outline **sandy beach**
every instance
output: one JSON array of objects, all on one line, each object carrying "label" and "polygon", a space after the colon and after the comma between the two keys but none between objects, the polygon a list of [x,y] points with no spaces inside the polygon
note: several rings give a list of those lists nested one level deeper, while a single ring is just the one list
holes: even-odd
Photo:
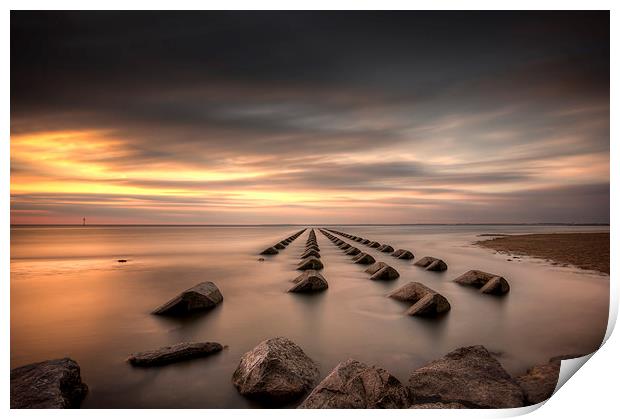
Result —
[{"label": "sandy beach", "polygon": [[497,237],[489,240],[479,241],[475,244],[485,247],[515,255],[525,255],[549,260],[559,264],[569,264],[583,269],[599,271],[606,274],[610,274],[610,236],[608,232],[595,232],[591,233],[565,233],[543,234],[533,234]]}]

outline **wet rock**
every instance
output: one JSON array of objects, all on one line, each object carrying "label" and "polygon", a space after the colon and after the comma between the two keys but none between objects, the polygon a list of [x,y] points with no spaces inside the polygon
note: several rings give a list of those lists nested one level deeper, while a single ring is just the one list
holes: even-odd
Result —
[{"label": "wet rock", "polygon": [[391,256],[396,257],[398,257],[404,253],[406,251],[403,249],[399,249],[395,251],[391,254]]},{"label": "wet rock", "polygon": [[321,261],[317,258],[312,256],[302,260],[298,265],[297,270],[310,270],[308,269],[316,270],[323,269],[323,265]]},{"label": "wet rock", "polygon": [[35,363],[12,369],[10,373],[10,409],[24,409],[29,408],[44,409],[78,408],[88,391],[87,385],[82,382],[79,365],[73,360],[69,358],[64,358]]},{"label": "wet rock", "polygon": [[319,252],[313,249],[311,249],[306,251],[302,254],[301,259],[304,259],[310,257],[314,257],[319,258],[321,257]]},{"label": "wet rock", "polygon": [[347,255],[351,255],[355,256],[360,254],[361,252],[358,248],[354,247],[352,247],[346,251],[345,254]]},{"label": "wet rock", "polygon": [[145,367],[163,365],[186,360],[207,356],[221,351],[224,347],[220,344],[215,342],[186,342],[151,350],[132,354],[128,359],[129,363],[135,366]]},{"label": "wet rock", "polygon": [[367,244],[367,245],[372,248],[378,248],[382,245],[380,243],[373,241]]},{"label": "wet rock", "polygon": [[161,315],[182,315],[198,311],[208,310],[214,307],[223,301],[223,297],[220,291],[213,282],[207,281],[199,284],[183,292],[166,303],[156,309],[151,313]]},{"label": "wet rock", "polygon": [[391,280],[398,279],[399,275],[398,271],[392,267],[388,265],[383,262],[376,262],[364,271],[371,274],[370,280]]},{"label": "wet rock", "polygon": [[253,349],[242,356],[240,363],[233,375],[232,381],[240,394],[264,403],[275,405],[281,405],[292,401],[302,396],[311,389],[318,379],[319,371],[313,360],[306,355],[302,349],[289,339],[282,337],[277,337],[263,341]]},{"label": "wet rock", "polygon": [[318,245],[309,245],[311,246],[306,246],[305,251],[314,250],[318,252],[320,252],[320,249]]},{"label": "wet rock", "polygon": [[351,245],[347,243],[344,243],[340,245],[339,248],[343,250],[350,249],[348,248],[352,247]]},{"label": "wet rock", "polygon": [[277,249],[274,247],[270,247],[264,250],[259,254],[263,255],[272,255],[277,254],[279,253]]},{"label": "wet rock", "polygon": [[375,367],[371,367],[352,359],[350,359],[337,365],[324,380],[323,379],[298,408],[323,408],[327,409],[344,408],[405,408],[409,406],[410,402],[408,391],[396,378],[383,369]]},{"label": "wet rock", "polygon": [[354,257],[353,262],[357,264],[363,264],[367,265],[375,263],[375,259],[370,255],[366,253],[361,253]]},{"label": "wet rock", "polygon": [[368,245],[367,244],[371,243],[371,241],[367,239],[364,239],[362,242],[362,244]]},{"label": "wet rock", "polygon": [[523,406],[524,400],[523,392],[514,379],[506,372],[498,361],[482,346],[471,346],[456,349],[442,358],[414,371],[409,378],[409,389],[415,404],[434,402],[450,403],[455,402],[474,408],[511,408]]},{"label": "wet rock", "polygon": [[429,403],[415,404],[410,406],[411,409],[466,409],[467,407],[460,403],[452,402],[446,403],[438,402],[433,403]]},{"label": "wet rock", "polygon": [[308,270],[301,274],[292,281],[296,284],[288,290],[288,292],[299,293],[310,293],[315,292],[322,291],[328,288],[328,284],[324,277],[317,271],[313,270]]},{"label": "wet rock", "polygon": [[281,243],[277,243],[277,244],[273,246],[275,249],[282,250],[280,249],[285,249],[285,246]]},{"label": "wet rock", "polygon": [[381,246],[376,250],[378,250],[385,253],[390,253],[394,252],[394,248],[389,245],[385,244]]},{"label": "wet rock", "polygon": [[412,306],[407,310],[406,314],[413,316],[422,316],[433,317],[449,311],[451,307],[448,301],[445,297],[433,290],[418,282],[411,282],[390,293],[388,297],[401,301],[412,303]]},{"label": "wet rock", "polygon": [[508,282],[501,276],[477,270],[471,270],[453,280],[460,284],[474,287],[480,289],[480,292],[488,294],[501,295],[508,293],[510,289]]},{"label": "wet rock", "polygon": [[443,271],[447,270],[447,264],[443,260],[428,256],[427,256],[414,263],[415,266],[423,267],[427,270],[432,271]]}]

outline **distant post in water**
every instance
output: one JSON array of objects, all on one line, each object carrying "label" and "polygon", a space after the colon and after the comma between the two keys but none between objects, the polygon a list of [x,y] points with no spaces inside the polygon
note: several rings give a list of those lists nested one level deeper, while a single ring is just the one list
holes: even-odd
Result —
[{"label": "distant post in water", "polygon": [[84,227],[86,223],[86,219],[84,216],[82,220],[82,224]]}]

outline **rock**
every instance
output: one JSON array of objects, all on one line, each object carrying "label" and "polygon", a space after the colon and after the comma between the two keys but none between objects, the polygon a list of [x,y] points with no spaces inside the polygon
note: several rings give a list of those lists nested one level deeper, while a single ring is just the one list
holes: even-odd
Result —
[{"label": "rock", "polygon": [[279,253],[277,249],[274,247],[270,247],[264,250],[259,254],[263,255],[272,255],[277,254]]},{"label": "rock", "polygon": [[326,378],[321,381],[305,400],[301,404],[298,408],[319,408],[330,409],[343,408],[347,409],[356,408],[407,408],[410,402],[407,388],[400,383],[396,378],[383,369],[375,367],[371,367],[352,359],[350,359],[337,365]]},{"label": "rock", "polygon": [[264,262],[265,260],[265,259],[261,257],[257,259],[259,262]]},{"label": "rock", "polygon": [[277,243],[277,244],[273,246],[275,249],[282,250],[280,249],[285,249],[285,246],[281,243]]},{"label": "rock", "polygon": [[183,292],[166,303],[156,309],[151,313],[161,315],[181,315],[199,311],[208,310],[214,307],[223,301],[223,297],[220,291],[214,283],[207,281],[199,284]]},{"label": "rock", "polygon": [[399,249],[397,250],[390,255],[399,259],[405,259],[409,260],[414,258],[414,254],[410,251],[403,249]]},{"label": "rock", "polygon": [[433,290],[418,282],[410,282],[389,294],[388,297],[404,302],[408,302],[414,304],[407,310],[406,314],[413,316],[425,316],[432,317],[449,311],[451,307],[448,301],[445,297]]},{"label": "rock", "polygon": [[312,250],[316,250],[314,251],[320,252],[320,249],[318,245],[308,245],[310,246],[306,246],[305,251]]},{"label": "rock", "polygon": [[345,254],[347,255],[351,255],[355,256],[361,253],[361,252],[358,248],[354,247],[352,247],[346,251]]},{"label": "rock", "polygon": [[472,408],[511,408],[523,406],[524,398],[522,390],[501,365],[483,346],[471,346],[459,348],[449,353],[441,359],[433,361],[425,366],[414,371],[409,378],[409,389],[415,403],[441,402],[446,403],[456,402]]},{"label": "rock", "polygon": [[355,238],[355,241],[358,242],[363,242],[364,240],[363,238],[359,237]]},{"label": "rock", "polygon": [[118,259],[117,262],[120,263],[125,263],[128,261],[125,259]]},{"label": "rock", "polygon": [[180,361],[203,357],[219,352],[224,348],[221,344],[214,342],[199,342],[191,343],[187,342],[159,348],[154,350],[141,352],[133,354],[128,358],[128,362],[135,366],[145,367],[152,366],[163,365]]},{"label": "rock", "polygon": [[328,288],[328,284],[324,277],[318,272],[314,270],[306,270],[305,272],[297,277],[292,281],[296,284],[288,290],[288,292],[299,293],[308,293],[322,291]]},{"label": "rock", "polygon": [[516,378],[517,382],[523,391],[526,400],[526,404],[529,405],[540,403],[550,398],[554,392],[558,382],[561,364],[561,360],[552,358],[547,364],[538,365],[529,369],[525,375]]},{"label": "rock", "polygon": [[380,243],[373,241],[367,244],[367,245],[372,248],[378,248],[382,245]]},{"label": "rock", "polygon": [[361,253],[354,257],[353,261],[357,264],[365,264],[367,265],[375,263],[375,259],[370,255],[366,253]]},{"label": "rock", "polygon": [[488,294],[501,295],[508,293],[510,289],[508,282],[501,276],[477,270],[471,270],[453,280],[460,284],[474,287],[480,289],[480,292]]},{"label": "rock", "polygon": [[415,266],[423,267],[427,270],[432,271],[443,271],[447,270],[447,264],[443,260],[432,257],[427,256],[414,263]]},{"label": "rock", "polygon": [[364,239],[362,242],[362,244],[368,245],[367,244],[371,243],[371,241],[367,239]]},{"label": "rock", "polygon": [[370,280],[389,280],[398,279],[399,275],[398,271],[392,267],[388,265],[383,262],[377,262],[367,268],[365,272],[371,274]]},{"label": "rock", "polygon": [[310,269],[315,270],[323,269],[323,265],[321,261],[315,257],[311,256],[302,260],[298,265],[297,270],[306,270]]},{"label": "rock", "polygon": [[319,371],[313,360],[306,355],[302,349],[289,339],[282,337],[277,337],[263,341],[253,349],[242,356],[240,363],[232,377],[232,381],[241,395],[269,404],[280,405],[290,402],[302,396],[311,389],[318,379]]},{"label": "rock", "polygon": [[348,248],[352,247],[351,245],[347,243],[344,243],[339,246],[340,249],[345,250],[350,249]]},{"label": "rock", "polygon": [[64,358],[35,363],[12,369],[10,373],[10,409],[23,409],[27,408],[44,409],[77,408],[88,392],[88,386],[82,382],[79,365],[73,360],[69,358]]},{"label": "rock", "polygon": [[311,249],[306,251],[302,254],[301,259],[304,259],[310,257],[314,257],[319,258],[321,257],[319,252],[313,249]]},{"label": "rock", "polygon": [[388,253],[394,252],[394,248],[386,244],[385,244],[381,246],[376,250],[386,253],[390,252]]},{"label": "rock", "polygon": [[433,403],[429,403],[415,404],[410,406],[411,409],[466,409],[467,407],[460,403],[452,402],[446,403],[438,402]]}]

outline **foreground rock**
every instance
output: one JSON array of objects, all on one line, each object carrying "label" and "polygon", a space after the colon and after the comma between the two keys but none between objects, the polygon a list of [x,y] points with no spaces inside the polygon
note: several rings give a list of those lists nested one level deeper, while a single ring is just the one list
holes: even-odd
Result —
[{"label": "foreground rock", "polygon": [[414,258],[414,254],[411,251],[403,249],[399,249],[397,250],[390,255],[399,259],[403,259],[407,260],[412,259]]},{"label": "foreground rock", "polygon": [[268,404],[281,405],[292,401],[302,396],[311,389],[318,379],[319,373],[318,369],[314,362],[306,355],[302,349],[289,339],[282,337],[277,337],[263,341],[253,349],[242,356],[240,363],[233,375],[232,382],[242,395]]},{"label": "foreground rock", "polygon": [[423,267],[427,270],[432,271],[443,271],[447,270],[447,264],[443,260],[428,256],[427,256],[414,263],[415,266]]},{"label": "foreground rock", "polygon": [[186,360],[207,356],[221,351],[224,347],[220,344],[215,342],[199,342],[191,343],[187,342],[169,346],[163,347],[153,350],[141,352],[133,354],[127,359],[131,365],[144,367],[163,365]]},{"label": "foreground rock", "polygon": [[298,265],[297,270],[316,270],[323,269],[323,265],[321,261],[315,257],[311,256],[302,260]]},{"label": "foreground rock", "polygon": [[453,280],[453,281],[463,285],[473,286],[480,289],[480,292],[488,294],[501,295],[508,293],[510,289],[508,282],[501,276],[477,270],[471,270]]},{"label": "foreground rock", "polygon": [[12,369],[10,375],[10,408],[15,409],[22,409],[26,408],[45,409],[78,408],[88,391],[88,386],[82,382],[79,365],[73,360],[69,358],[63,358],[35,363]]},{"label": "foreground rock", "polygon": [[183,292],[166,303],[156,309],[151,313],[161,315],[184,315],[194,312],[207,310],[211,309],[223,301],[223,297],[220,291],[214,283],[208,281],[199,284]]},{"label": "foreground rock", "polygon": [[396,279],[400,276],[397,270],[383,262],[377,262],[367,268],[365,272],[371,274],[370,280],[392,280]]},{"label": "foreground rock", "polygon": [[296,284],[288,290],[288,292],[299,293],[310,293],[315,292],[322,291],[328,288],[328,284],[324,277],[320,273],[315,270],[307,270],[302,274],[300,275],[292,281]]},{"label": "foreground rock", "polygon": [[553,394],[558,383],[561,364],[561,360],[575,358],[583,356],[584,355],[567,355],[552,358],[545,364],[535,366],[528,370],[526,374],[517,378],[516,381],[520,386],[524,393],[527,405],[540,403],[550,398]]},{"label": "foreground rock", "polygon": [[451,307],[448,301],[445,297],[433,290],[418,282],[410,282],[389,294],[388,297],[404,302],[408,302],[414,304],[407,310],[406,314],[413,316],[422,316],[433,317],[449,311]]},{"label": "foreground rock", "polygon": [[334,370],[318,385],[298,408],[324,408],[328,409],[341,408],[407,408],[410,403],[408,391],[396,378],[383,369],[375,367],[371,367],[350,358],[345,362],[338,364]]},{"label": "foreground rock", "polygon": [[409,380],[409,388],[415,404],[434,402],[451,403],[459,403],[472,408],[511,408],[524,406],[524,394],[514,379],[506,372],[498,361],[482,346],[471,346],[457,349],[438,360],[434,361],[412,373]]}]

